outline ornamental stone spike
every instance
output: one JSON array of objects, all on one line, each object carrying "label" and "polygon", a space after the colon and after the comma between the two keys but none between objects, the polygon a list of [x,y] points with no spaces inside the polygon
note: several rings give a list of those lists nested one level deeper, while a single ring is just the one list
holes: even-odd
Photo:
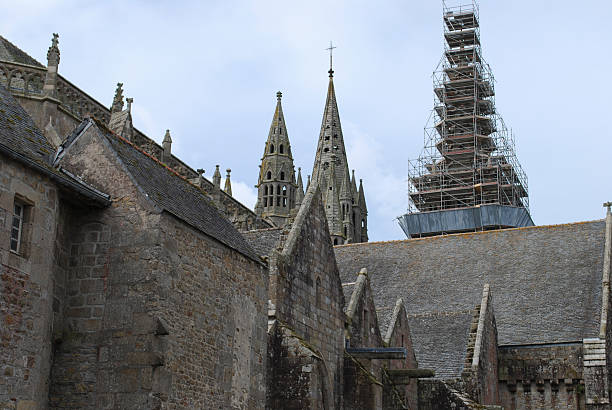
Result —
[{"label": "ornamental stone spike", "polygon": [[171,157],[172,153],[171,152],[172,140],[169,129],[167,129],[162,143],[163,151],[163,162],[168,162]]},{"label": "ornamental stone spike", "polygon": [[111,114],[114,113],[118,113],[122,111],[124,103],[123,102],[123,88],[122,90],[123,83],[117,83],[117,87],[115,93],[113,101],[111,108]]},{"label": "ornamental stone spike", "polygon": [[226,170],[226,176],[224,190],[228,195],[232,196],[231,180],[230,177],[231,169],[229,168],[227,169]]},{"label": "ornamental stone spike", "polygon": [[215,169],[213,176],[213,183],[215,187],[220,189],[221,180],[221,176],[219,168],[221,166],[217,165],[216,164]]},{"label": "ornamental stone spike", "polygon": [[52,43],[48,50],[47,55],[47,70],[43,87],[43,94],[51,97],[55,97],[56,91],[56,86],[59,62],[60,62],[60,53],[58,45],[58,37],[59,37],[57,33],[53,33]]}]

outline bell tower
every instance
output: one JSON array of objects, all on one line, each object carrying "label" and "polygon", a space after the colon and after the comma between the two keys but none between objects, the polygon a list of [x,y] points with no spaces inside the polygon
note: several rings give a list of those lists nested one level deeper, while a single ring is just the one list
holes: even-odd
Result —
[{"label": "bell tower", "polygon": [[292,210],[296,205],[296,194],[298,187],[295,174],[294,165],[289,139],[281,105],[282,94],[279,90],[277,94],[277,103],[261,163],[258,181],[256,188],[258,188],[258,196],[255,213],[259,216],[270,221],[276,226],[283,226],[290,216]]}]

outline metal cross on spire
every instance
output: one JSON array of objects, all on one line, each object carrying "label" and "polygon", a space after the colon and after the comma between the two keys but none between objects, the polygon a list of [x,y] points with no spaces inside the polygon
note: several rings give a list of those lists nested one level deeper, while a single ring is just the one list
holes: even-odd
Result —
[{"label": "metal cross on spire", "polygon": [[334,46],[330,40],[330,46],[325,50],[328,50],[330,54],[330,70],[328,71],[330,78],[333,77],[333,72],[334,74],[333,67],[333,49],[338,48]]}]

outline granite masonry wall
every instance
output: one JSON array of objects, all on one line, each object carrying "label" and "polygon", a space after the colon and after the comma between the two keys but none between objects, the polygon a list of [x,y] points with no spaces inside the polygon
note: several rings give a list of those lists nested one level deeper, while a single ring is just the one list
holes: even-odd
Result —
[{"label": "granite masonry wall", "polygon": [[64,166],[98,188],[110,194],[113,200],[111,207],[101,211],[91,211],[73,214],[70,221],[70,265],[66,290],[67,300],[62,338],[57,345],[50,399],[50,407],[109,408],[228,408],[237,409],[258,408],[265,399],[266,319],[267,271],[261,263],[250,259],[197,230],[167,212],[160,212],[143,196],[128,174],[100,139],[81,137],[62,160]]},{"label": "granite masonry wall", "polygon": [[[47,399],[51,358],[51,341],[54,303],[53,290],[56,283],[55,275],[61,273],[54,251],[54,242],[59,221],[59,198],[55,184],[28,168],[5,157],[0,157],[0,408],[33,408],[44,407]],[[15,199],[25,205],[25,217],[19,253],[10,251],[9,240]],[[62,286],[60,277],[57,285]]]},{"label": "granite masonry wall", "polygon": [[[319,190],[315,188],[307,193],[286,241],[282,252],[274,252],[270,257],[270,315],[310,346],[325,363],[326,372],[325,389],[331,396],[329,407],[339,409],[342,405],[342,375],[344,344],[344,315],[343,311],[344,299],[326,219]],[[272,391],[269,396],[274,399],[275,395],[285,393]],[[310,408],[313,402],[303,402],[304,408]],[[298,378],[297,374],[287,374],[286,377]],[[313,390],[311,397],[317,394]],[[277,389],[272,384],[270,389]],[[317,386],[311,386],[315,391]]]},{"label": "granite masonry wall", "polygon": [[568,343],[566,344],[535,346],[500,346],[498,350],[499,354],[499,374],[501,403],[505,409],[580,409],[585,407],[584,386],[582,379],[582,343]]},{"label": "granite masonry wall", "polygon": [[[384,361],[360,358],[356,358],[346,352],[344,362],[344,387],[343,392],[345,409],[375,409],[382,408],[382,398],[384,378],[382,374]],[[362,271],[358,277],[348,304],[346,325],[348,338],[351,347],[384,347],[383,339],[380,334],[378,320],[366,272]]]},{"label": "granite masonry wall", "polygon": [[[389,360],[388,369],[396,370],[403,369],[416,369],[418,366],[412,344],[412,339],[407,316],[403,301],[398,300],[395,307],[392,315],[390,324],[385,337],[385,343],[387,347],[405,347],[408,353],[406,360]],[[407,406],[410,409],[416,409],[418,405],[418,381],[415,377],[406,386],[394,386],[385,382],[383,396],[383,408],[388,409],[402,409]]]}]

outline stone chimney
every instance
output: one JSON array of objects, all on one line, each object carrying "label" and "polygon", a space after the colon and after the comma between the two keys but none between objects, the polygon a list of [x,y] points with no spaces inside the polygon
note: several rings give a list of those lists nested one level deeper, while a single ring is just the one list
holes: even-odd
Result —
[{"label": "stone chimney", "polygon": [[226,177],[225,183],[224,190],[228,195],[232,196],[232,192],[231,183],[230,177],[231,169],[227,168],[226,171],[227,172]]},{"label": "stone chimney", "polygon": [[47,53],[47,71],[43,88],[44,95],[52,97],[56,97],[56,86],[59,62],[60,62],[60,51],[58,45],[58,37],[59,37],[57,33],[53,33],[52,43]]},{"label": "stone chimney", "polygon": [[169,129],[167,129],[162,143],[163,151],[162,158],[162,162],[167,162],[170,160],[172,153],[171,155],[171,151],[172,139],[171,138]]}]

